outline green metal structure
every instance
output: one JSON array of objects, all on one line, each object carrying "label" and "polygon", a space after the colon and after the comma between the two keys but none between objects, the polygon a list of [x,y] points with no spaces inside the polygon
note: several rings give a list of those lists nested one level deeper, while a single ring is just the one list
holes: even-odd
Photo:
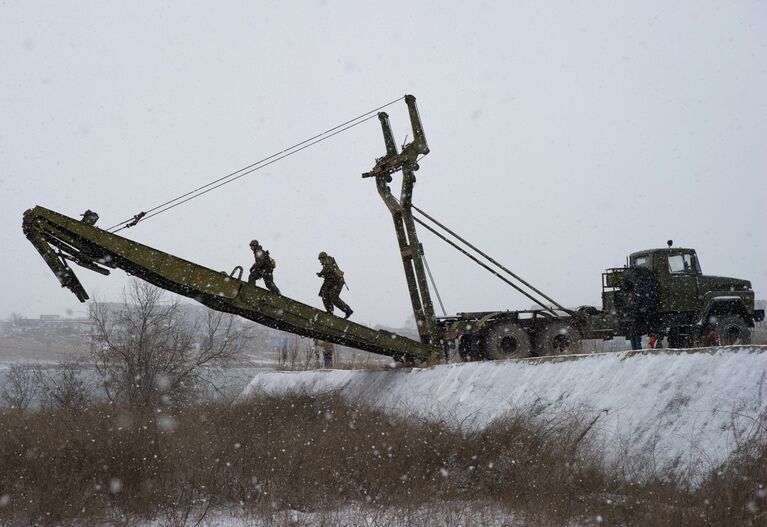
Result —
[{"label": "green metal structure", "polygon": [[[419,156],[428,154],[429,150],[416,105],[416,98],[412,95],[406,95],[405,100],[408,108],[414,140],[403,147],[402,152],[398,152],[387,114],[383,112],[377,114],[381,123],[386,149],[386,155],[376,160],[375,166],[370,172],[364,173],[362,177],[375,177],[378,192],[391,214],[393,219],[411,302],[421,341],[428,345],[436,344],[434,308],[429,289],[422,256],[423,248],[419,241],[413,216],[412,199],[414,185],[416,180],[414,172],[419,168],[417,161]],[[392,179],[391,174],[402,170],[402,184],[399,201],[394,197],[389,186]]]},{"label": "green metal structure", "polygon": [[216,271],[103,230],[84,220],[78,220],[39,206],[24,212],[23,231],[58,278],[63,287],[70,289],[82,303],[89,297],[68,262],[72,262],[90,270],[106,275],[110,273],[110,269],[119,268],[159,287],[193,299],[215,310],[235,314],[273,328],[308,337],[317,338],[331,342],[392,357],[396,360],[409,361],[428,359],[440,350],[426,344],[383,330],[376,330],[335,316],[313,307],[250,284],[241,279],[242,268],[238,267],[230,273]]}]

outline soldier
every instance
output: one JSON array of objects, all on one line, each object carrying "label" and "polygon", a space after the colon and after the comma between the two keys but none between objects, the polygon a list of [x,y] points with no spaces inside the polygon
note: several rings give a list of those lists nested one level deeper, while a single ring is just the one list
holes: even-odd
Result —
[{"label": "soldier", "polygon": [[250,247],[254,254],[255,262],[251,267],[248,279],[248,283],[252,285],[256,285],[256,280],[263,279],[266,286],[269,290],[280,295],[280,291],[273,281],[273,270],[276,265],[273,259],[270,257],[269,252],[263,249],[257,240],[250,241]]},{"label": "soldier", "polygon": [[325,368],[331,368],[333,359],[334,349],[334,345],[330,342],[325,341],[320,339],[314,339],[315,353],[321,350],[323,357],[323,364]]},{"label": "soldier", "polygon": [[319,292],[321,298],[327,312],[332,314],[334,310],[334,306],[340,308],[345,314],[345,320],[350,317],[353,311],[347,304],[340,299],[339,295],[345,283],[344,274],[337,265],[334,258],[323,251],[319,254],[318,258],[322,266],[321,271],[317,273],[317,276],[322,277],[324,281]]}]

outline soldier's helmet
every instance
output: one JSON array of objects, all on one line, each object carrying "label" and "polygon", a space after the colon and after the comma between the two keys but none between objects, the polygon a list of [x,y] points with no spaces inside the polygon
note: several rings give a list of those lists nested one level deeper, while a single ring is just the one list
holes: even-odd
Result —
[{"label": "soldier's helmet", "polygon": [[328,256],[326,252],[323,251],[319,253],[318,258],[319,259],[327,258]]},{"label": "soldier's helmet", "polygon": [[249,247],[254,247],[259,245],[259,243],[258,241],[254,239],[253,241],[252,239],[249,245],[251,246]]}]

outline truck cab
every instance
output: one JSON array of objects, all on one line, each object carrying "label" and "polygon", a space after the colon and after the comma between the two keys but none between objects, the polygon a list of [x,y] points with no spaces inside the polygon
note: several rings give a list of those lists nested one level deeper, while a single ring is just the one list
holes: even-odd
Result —
[{"label": "truck cab", "polygon": [[754,310],[754,292],[748,280],[703,274],[700,262],[694,249],[671,247],[670,243],[668,248],[639,251],[628,256],[628,267],[611,280],[616,287],[615,294],[616,306],[624,308],[623,319],[628,320],[638,315],[628,295],[633,295],[638,282],[641,286],[644,304],[642,314],[646,316],[638,326],[642,334],[653,333],[668,336],[671,347],[684,347],[692,345],[712,326],[719,332],[723,343],[750,343],[750,330],[755,321],[764,320],[764,310]]},{"label": "truck cab", "polygon": [[658,283],[658,311],[662,313],[685,313],[690,314],[699,310],[701,306],[699,279],[702,275],[701,268],[695,250],[683,248],[671,248],[642,251],[629,255],[629,266],[635,268],[644,268],[652,270]]}]

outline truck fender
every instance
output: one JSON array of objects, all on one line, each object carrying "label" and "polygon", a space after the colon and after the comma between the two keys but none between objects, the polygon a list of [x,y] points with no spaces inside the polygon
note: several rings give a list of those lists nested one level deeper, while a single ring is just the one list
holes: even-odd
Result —
[{"label": "truck fender", "polygon": [[486,314],[486,315],[478,320],[475,326],[474,331],[476,333],[483,332],[485,331],[496,322],[502,320],[507,319],[512,320],[516,320],[516,314],[500,311],[502,312],[494,312]]},{"label": "truck fender", "polygon": [[745,304],[742,298],[738,296],[717,296],[711,298],[702,312],[701,318],[698,322],[698,325],[703,325],[709,322],[712,317],[718,317],[723,315],[732,314],[741,316],[746,323],[753,328],[753,317],[749,314]]},{"label": "truck fender", "polygon": [[464,334],[475,335],[483,333],[488,330],[490,326],[497,321],[505,319],[512,319],[516,320],[516,314],[504,311],[487,313],[482,317],[470,323],[464,320],[460,320],[456,321],[450,325],[447,331],[447,338],[454,339]]}]

